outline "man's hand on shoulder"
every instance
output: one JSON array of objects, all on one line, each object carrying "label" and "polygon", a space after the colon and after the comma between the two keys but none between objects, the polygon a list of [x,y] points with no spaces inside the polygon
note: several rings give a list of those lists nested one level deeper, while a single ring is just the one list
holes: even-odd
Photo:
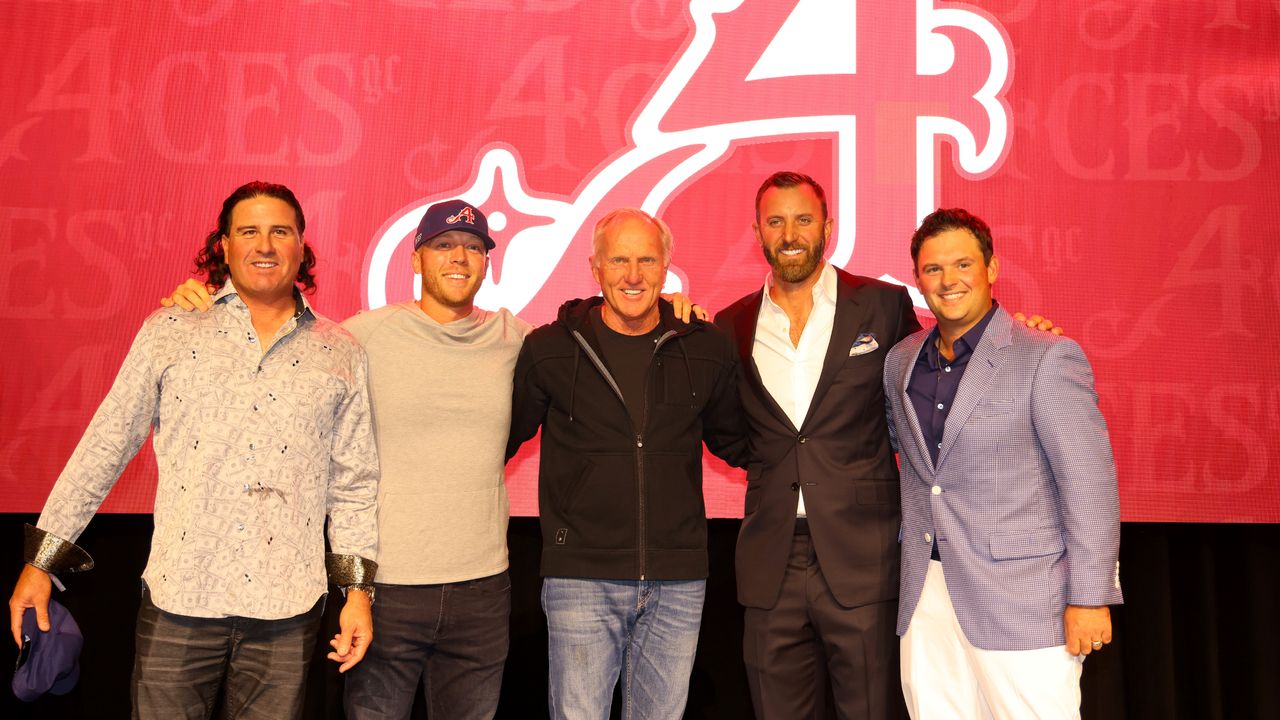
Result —
[{"label": "man's hand on shoulder", "polygon": [[1049,319],[1037,314],[1033,315],[1029,318],[1021,312],[1018,312],[1013,315],[1015,321],[1026,324],[1030,328],[1048,332],[1060,336],[1064,334],[1063,328],[1057,326]]},{"label": "man's hand on shoulder", "polygon": [[1112,630],[1109,606],[1091,607],[1068,605],[1064,612],[1064,628],[1066,639],[1066,650],[1073,655],[1087,655],[1101,648],[1112,641]]},{"label": "man's hand on shoulder", "polygon": [[176,306],[186,311],[198,310],[204,312],[212,308],[212,296],[218,290],[212,286],[202,283],[194,278],[189,278],[175,289],[171,295],[160,300],[161,306],[166,308]]},{"label": "man's hand on shoulder", "polygon": [[21,649],[23,617],[27,608],[35,608],[38,628],[43,632],[49,632],[50,626],[48,606],[51,594],[51,580],[48,573],[28,564],[24,566],[9,602],[12,634],[16,644]]},{"label": "man's hand on shoulder", "polygon": [[675,316],[685,323],[689,323],[692,315],[703,321],[709,321],[710,316],[706,309],[699,305],[693,303],[691,299],[679,292],[670,294],[661,294],[660,297],[672,303]]}]

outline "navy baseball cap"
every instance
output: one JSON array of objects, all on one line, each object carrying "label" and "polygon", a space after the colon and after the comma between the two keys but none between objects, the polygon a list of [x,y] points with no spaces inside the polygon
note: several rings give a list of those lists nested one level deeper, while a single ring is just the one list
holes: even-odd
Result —
[{"label": "navy baseball cap", "polygon": [[64,695],[73,689],[80,675],[79,657],[83,644],[83,638],[78,626],[67,609],[55,600],[50,599],[48,608],[50,625],[49,632],[42,632],[38,629],[35,608],[27,608],[23,617],[23,643],[12,680],[12,689],[17,698],[25,702],[32,702],[47,692],[57,695]]},{"label": "navy baseball cap", "polygon": [[429,207],[420,222],[414,241],[415,250],[436,236],[446,232],[456,230],[468,232],[482,239],[487,250],[495,249],[496,244],[489,235],[487,220],[480,210],[462,200],[450,200],[437,203]]}]

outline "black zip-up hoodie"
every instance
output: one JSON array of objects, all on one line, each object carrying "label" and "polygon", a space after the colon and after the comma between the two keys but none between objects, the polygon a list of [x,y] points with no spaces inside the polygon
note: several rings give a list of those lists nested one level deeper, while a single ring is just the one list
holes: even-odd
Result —
[{"label": "black zip-up hoodie", "polygon": [[737,388],[739,357],[726,336],[713,325],[698,320],[688,325],[675,318],[669,303],[660,300],[661,332],[646,375],[643,427],[635,427],[621,393],[604,364],[589,313],[600,312],[602,298],[566,301],[554,322],[534,330],[525,341],[516,364],[508,458],[542,426],[539,474],[539,505],[543,542],[541,570],[544,576],[619,579],[687,580],[707,577],[706,524],[702,485],[702,444],[731,465],[743,466],[747,453],[746,425]]}]

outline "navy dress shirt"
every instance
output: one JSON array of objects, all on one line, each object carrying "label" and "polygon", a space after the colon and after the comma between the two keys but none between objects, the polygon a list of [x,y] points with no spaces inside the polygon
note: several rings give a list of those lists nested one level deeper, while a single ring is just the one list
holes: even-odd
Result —
[{"label": "navy dress shirt", "polygon": [[[942,355],[937,346],[939,332],[936,325],[926,339],[917,358],[907,390],[933,461],[936,467],[943,437],[946,421],[968,362],[989,323],[998,304],[993,300],[992,306],[980,321],[953,344],[954,359],[949,361]],[[935,540],[931,559],[940,559]]]}]

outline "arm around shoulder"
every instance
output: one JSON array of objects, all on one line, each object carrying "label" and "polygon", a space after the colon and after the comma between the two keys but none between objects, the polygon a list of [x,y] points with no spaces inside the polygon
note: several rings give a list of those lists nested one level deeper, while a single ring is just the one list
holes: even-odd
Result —
[{"label": "arm around shoulder", "polygon": [[731,466],[745,468],[748,461],[749,449],[748,430],[745,413],[742,408],[738,384],[742,381],[742,369],[736,351],[722,332],[714,330],[724,344],[724,363],[712,389],[703,416],[704,441],[711,452]]},{"label": "arm around shoulder", "polygon": [[512,418],[505,459],[510,460],[517,452],[522,444],[534,436],[545,419],[550,403],[550,398],[541,387],[538,381],[534,347],[537,335],[531,334],[525,338],[515,365],[512,394]]}]

